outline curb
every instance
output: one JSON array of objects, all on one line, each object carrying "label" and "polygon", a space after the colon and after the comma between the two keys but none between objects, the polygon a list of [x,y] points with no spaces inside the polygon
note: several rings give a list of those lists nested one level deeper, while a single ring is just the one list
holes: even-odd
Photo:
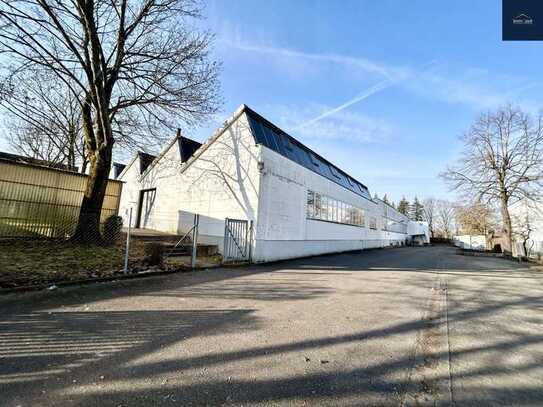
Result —
[{"label": "curb", "polygon": [[93,278],[77,280],[66,280],[57,282],[53,281],[47,283],[22,286],[11,288],[0,288],[0,295],[15,293],[20,293],[44,290],[51,286],[55,286],[59,288],[75,286],[79,285],[81,286],[104,282],[118,281],[159,276],[205,270],[218,268],[222,267],[227,268],[229,266],[222,266],[199,267],[192,269],[179,269],[171,271],[164,271],[166,270],[144,272],[106,277]]},{"label": "curb", "polygon": [[64,287],[68,287],[78,285],[86,285],[95,283],[134,279],[139,278],[143,278],[183,272],[184,271],[167,271],[145,272],[123,275],[119,275],[107,277],[92,278],[79,280],[67,280],[56,282],[52,281],[48,283],[29,285],[11,288],[4,288],[0,289],[0,295],[12,293],[36,291],[47,289],[48,287],[55,286],[59,288]]}]

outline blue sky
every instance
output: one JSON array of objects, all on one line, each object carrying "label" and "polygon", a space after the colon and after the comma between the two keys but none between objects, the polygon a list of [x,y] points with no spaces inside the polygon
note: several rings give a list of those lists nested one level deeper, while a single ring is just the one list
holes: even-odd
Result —
[{"label": "blue sky", "polygon": [[429,196],[454,198],[437,175],[453,160],[461,147],[457,139],[478,113],[511,102],[535,113],[541,105],[543,82],[540,78],[543,59],[542,45],[537,42],[501,42],[501,2],[493,0],[441,2],[431,1],[277,1],[217,1],[208,2],[204,25],[217,34],[214,54],[223,62],[222,87],[225,103],[222,112],[209,125],[191,132],[195,138],[202,140],[241,104],[245,103],[360,180],[381,197],[385,192],[397,202],[404,194],[408,198]]},{"label": "blue sky", "polygon": [[[543,64],[543,45],[539,42],[501,42],[501,0],[461,1],[416,1],[366,0],[348,1],[216,0],[206,2],[205,19],[198,23],[217,34],[213,55],[223,63],[221,78],[224,103],[221,113],[199,128],[185,130],[188,135],[202,141],[243,102],[248,105],[367,185],[371,192],[381,196],[385,193],[397,202],[404,194],[409,200],[431,196],[454,199],[438,176],[448,163],[453,162],[460,148],[458,138],[480,112],[511,102],[533,113],[542,106],[543,82],[541,71]],[[8,147],[0,141],[0,150]]]}]

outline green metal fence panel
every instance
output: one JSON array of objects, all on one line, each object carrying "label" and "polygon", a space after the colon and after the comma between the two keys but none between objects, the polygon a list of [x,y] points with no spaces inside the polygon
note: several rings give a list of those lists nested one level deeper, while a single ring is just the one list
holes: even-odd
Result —
[{"label": "green metal fence panel", "polygon": [[[5,161],[0,161],[0,238],[30,237],[35,238],[65,238],[70,236],[75,229],[88,176],[82,174],[35,165]],[[117,215],[122,188],[122,182],[109,179],[100,219],[102,223],[110,216]]]}]

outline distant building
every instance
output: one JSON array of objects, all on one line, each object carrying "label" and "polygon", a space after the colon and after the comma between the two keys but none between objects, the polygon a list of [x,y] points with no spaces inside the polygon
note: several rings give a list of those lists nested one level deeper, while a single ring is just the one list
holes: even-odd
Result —
[{"label": "distant building", "polygon": [[522,199],[509,207],[509,211],[512,219],[514,240],[513,255],[521,255],[541,259],[543,256],[543,203],[527,199]]},{"label": "distant building", "polygon": [[224,249],[226,218],[253,222],[252,236],[249,236],[253,261],[266,261],[393,245],[429,243],[428,225],[423,222],[413,222],[379,199],[372,199],[368,187],[243,104],[229,120],[202,145],[179,135],[156,157],[150,161],[139,153],[122,171],[118,179],[124,182],[119,214],[127,220],[132,207],[132,226],[182,234],[188,229],[187,214],[197,213],[203,216],[198,235],[207,242],[217,244],[220,251]]}]

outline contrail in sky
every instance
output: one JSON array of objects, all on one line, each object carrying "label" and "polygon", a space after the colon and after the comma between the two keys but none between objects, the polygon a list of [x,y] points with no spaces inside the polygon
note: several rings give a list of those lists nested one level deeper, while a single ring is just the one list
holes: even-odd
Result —
[{"label": "contrail in sky", "polygon": [[323,113],[320,115],[314,118],[295,127],[294,130],[306,127],[312,124],[338,112],[371,96],[372,95],[389,87],[393,85],[395,81],[390,79],[386,79],[374,85],[363,92],[354,98],[348,101],[343,104]]},{"label": "contrail in sky", "polygon": [[[396,79],[386,79],[370,87],[352,99],[334,108],[323,113],[316,117],[293,128],[294,131],[306,127],[347,108],[359,102],[364,100],[373,95],[397,83],[409,79],[415,75],[407,75]],[[423,67],[422,71],[426,70],[437,63],[433,61]]]}]

